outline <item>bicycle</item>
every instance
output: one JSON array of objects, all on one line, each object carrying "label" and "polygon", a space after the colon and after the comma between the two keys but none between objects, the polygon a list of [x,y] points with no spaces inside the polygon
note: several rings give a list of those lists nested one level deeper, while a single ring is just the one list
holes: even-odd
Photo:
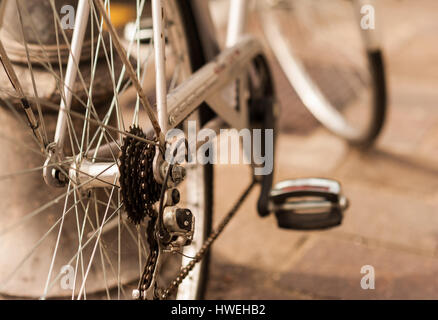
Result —
[{"label": "bicycle", "polygon": [[[2,166],[8,173],[0,176],[3,181],[12,181],[21,187],[12,190],[10,184],[2,184],[0,191],[5,200],[0,233],[2,257],[0,264],[0,292],[7,297],[74,298],[112,297],[143,299],[198,299],[203,297],[208,273],[209,248],[231,219],[254,186],[261,185],[257,211],[261,217],[274,212],[281,228],[307,230],[322,229],[338,226],[348,205],[338,182],[325,179],[299,179],[280,182],[272,188],[273,170],[257,175],[216,229],[212,232],[213,164],[189,161],[189,151],[211,145],[207,136],[191,145],[185,137],[168,136],[168,132],[190,133],[190,125],[195,123],[195,130],[208,129],[211,136],[221,128],[250,129],[274,132],[278,110],[272,78],[263,47],[258,39],[244,33],[248,2],[240,0],[232,2],[226,49],[220,50],[206,2],[201,0],[185,1],[137,0],[131,4],[133,23],[117,22],[117,12],[123,6],[123,17],[130,14],[119,1],[79,0],[73,29],[66,29],[59,12],[68,1],[3,1],[2,15],[17,23],[3,24],[0,33],[0,55],[9,87],[4,85],[0,96],[3,106],[0,116],[4,130],[11,133],[8,138],[1,134],[2,140],[13,145],[4,149]],[[261,170],[262,151],[274,147],[268,136],[262,136],[250,164],[252,171]],[[181,149],[185,161],[174,163]],[[46,17],[49,11],[54,18],[35,21],[35,17]],[[120,101],[123,97],[133,108],[123,107]],[[151,63],[154,67],[155,77],[149,75]],[[208,159],[212,154],[207,147],[204,156]],[[124,40],[119,34],[124,30],[127,36]],[[40,260],[50,256],[50,262]]]}]

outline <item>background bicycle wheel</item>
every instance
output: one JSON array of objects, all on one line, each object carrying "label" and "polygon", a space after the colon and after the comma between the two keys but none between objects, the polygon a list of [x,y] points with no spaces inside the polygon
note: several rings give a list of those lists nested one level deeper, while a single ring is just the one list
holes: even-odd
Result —
[{"label": "background bicycle wheel", "polygon": [[[362,29],[369,26],[362,26],[362,7],[359,2],[338,0],[320,1],[282,0],[263,3],[259,2],[259,10],[267,40],[285,73],[292,82],[296,91],[304,103],[316,118],[331,131],[355,145],[368,146],[372,144],[380,132],[384,123],[386,107],[386,88],[381,48],[368,46],[363,36],[365,32],[377,34],[373,29]],[[370,16],[367,23],[373,23],[372,28],[380,21],[373,6],[367,6],[371,12],[364,12]]]}]

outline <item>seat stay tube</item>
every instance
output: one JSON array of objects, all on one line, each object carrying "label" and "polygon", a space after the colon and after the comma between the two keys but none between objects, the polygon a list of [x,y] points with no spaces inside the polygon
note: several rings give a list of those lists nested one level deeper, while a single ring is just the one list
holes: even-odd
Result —
[{"label": "seat stay tube", "polygon": [[167,114],[167,98],[165,66],[165,39],[164,24],[165,16],[163,0],[152,0],[153,35],[154,45],[155,61],[156,83],[156,96],[157,104],[158,122],[164,135],[167,130],[168,117]]},{"label": "seat stay tube", "polygon": [[246,30],[247,14],[249,2],[248,0],[234,0],[230,2],[230,6],[229,10],[228,23],[226,43],[226,47],[230,47],[236,44],[241,36],[245,34]]},{"label": "seat stay tube", "polygon": [[56,176],[56,170],[48,165],[62,159],[63,155],[62,153],[66,134],[68,126],[68,114],[70,110],[72,101],[72,92],[78,71],[78,66],[80,59],[83,43],[87,27],[90,11],[90,7],[89,0],[79,0],[77,10],[75,21],[75,26],[72,38],[71,45],[63,87],[63,91],[61,97],[61,101],[56,126],[54,138],[54,142],[48,145],[48,155],[44,164],[43,177],[47,185],[57,187],[63,187],[65,181],[60,181]]},{"label": "seat stay tube", "polygon": [[60,106],[60,110],[58,116],[54,140],[56,150],[61,152],[64,143],[67,126],[67,115],[71,107],[72,97],[72,92],[77,75],[78,69],[78,65],[80,58],[84,39],[89,17],[90,6],[88,0],[79,0],[75,22],[75,27],[72,38],[71,46],[63,88],[63,93]]}]

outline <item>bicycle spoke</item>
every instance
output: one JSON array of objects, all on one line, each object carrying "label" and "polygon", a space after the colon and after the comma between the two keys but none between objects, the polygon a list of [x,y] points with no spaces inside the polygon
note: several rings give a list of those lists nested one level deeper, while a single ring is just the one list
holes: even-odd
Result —
[{"label": "bicycle spoke", "polygon": [[[92,241],[98,234],[99,233],[99,229],[97,229],[93,234],[82,246],[80,251],[76,252],[72,258],[67,262],[68,265],[72,263],[76,258],[84,249],[88,247],[88,246]],[[50,290],[53,286],[59,279],[62,275],[60,271],[57,276],[52,280],[48,287],[48,291],[50,291]],[[122,203],[109,217],[106,221],[103,222],[102,227],[108,220],[112,219],[115,214],[122,208]],[[45,295],[40,298],[45,299]]]},{"label": "bicycle spoke", "polygon": [[[24,256],[17,265],[14,269],[5,279],[1,284],[0,282],[0,290],[2,290],[9,282],[32,255],[36,250],[50,234],[62,220],[63,216],[62,215],[49,229],[35,244]],[[65,214],[68,214],[77,204],[75,203],[67,210]]]},{"label": "bicycle spoke", "polygon": [[[123,205],[117,174],[111,182],[104,171],[116,172],[125,137],[153,145],[161,145],[163,136],[151,104],[155,98],[153,65],[155,61],[153,51],[153,38],[140,38],[150,27],[144,13],[151,14],[147,0],[136,0],[132,5],[131,21],[135,34],[122,42],[111,19],[119,19],[120,13],[110,0],[91,0],[87,30],[79,55],[74,55],[71,63],[77,70],[76,79],[66,87],[66,68],[75,43],[71,36],[76,30],[63,27],[63,11],[59,10],[61,3],[54,0],[48,1],[47,12],[55,34],[50,34],[51,42],[47,44],[47,37],[35,18],[33,9],[24,1],[17,0],[19,42],[11,43],[21,49],[13,57],[13,64],[20,62],[18,76],[25,75],[23,81],[25,96],[30,102],[41,128],[44,146],[29,131],[24,114],[15,108],[16,100],[7,99],[5,109],[14,121],[13,125],[24,134],[16,136],[0,132],[0,139],[6,144],[37,156],[29,165],[23,161],[5,167],[5,172],[0,173],[0,181],[14,183],[47,171],[66,180],[64,187],[56,190],[56,196],[50,196],[51,189],[35,191],[36,208],[21,204],[13,208],[20,213],[0,230],[0,236],[8,241],[19,234],[20,229],[44,227],[34,240],[29,231],[29,246],[24,248],[6,273],[11,276],[0,283],[0,290],[16,290],[14,286],[22,280],[17,277],[20,271],[27,272],[28,267],[43,251],[48,264],[39,270],[36,279],[29,282],[29,286],[39,286],[23,293],[24,297],[38,295],[42,299],[57,297],[70,297],[74,299],[94,298],[98,294],[107,299],[130,297],[125,290],[140,278],[149,253],[146,231],[148,217],[139,227],[131,223],[126,212],[122,211]],[[170,31],[165,32],[165,47],[171,73],[165,74],[168,91],[174,90],[184,78],[191,74],[182,20],[168,20],[171,28],[180,28],[173,35],[181,36],[176,47]],[[44,162],[53,150],[50,144],[54,136],[54,119],[71,94],[72,108],[65,111],[65,143],[53,162]],[[73,277],[67,279],[71,291],[63,292],[65,266],[70,266]],[[125,130],[134,125],[142,127],[148,138],[139,137]],[[88,163],[109,163],[100,173],[85,169]],[[27,197],[32,197],[32,183],[23,191]],[[10,88],[0,88],[1,93],[11,93]],[[50,87],[39,79],[42,74]],[[37,226],[34,218],[43,223]]]},{"label": "bicycle spoke", "polygon": [[[109,210],[109,205],[108,203],[103,219],[102,225],[100,226],[96,241],[91,256],[90,261],[88,265],[87,270],[84,277],[83,283],[81,287],[78,295],[77,300],[80,300],[84,292],[86,280],[88,276],[94,257],[97,246],[98,245],[104,223],[103,222],[104,222]],[[114,191],[114,186],[111,191],[111,197]]]}]

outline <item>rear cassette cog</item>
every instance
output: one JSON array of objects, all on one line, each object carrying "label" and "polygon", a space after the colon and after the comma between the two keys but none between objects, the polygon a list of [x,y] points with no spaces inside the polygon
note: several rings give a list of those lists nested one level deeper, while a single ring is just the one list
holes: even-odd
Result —
[{"label": "rear cassette cog", "polygon": [[[119,157],[120,183],[122,199],[129,219],[135,224],[141,223],[146,216],[153,217],[157,215],[153,205],[159,200],[161,188],[161,185],[156,182],[153,175],[153,161],[156,150],[155,145],[127,136],[124,139]],[[146,136],[140,128],[136,126],[131,126],[128,133],[141,138],[146,138]]]}]

